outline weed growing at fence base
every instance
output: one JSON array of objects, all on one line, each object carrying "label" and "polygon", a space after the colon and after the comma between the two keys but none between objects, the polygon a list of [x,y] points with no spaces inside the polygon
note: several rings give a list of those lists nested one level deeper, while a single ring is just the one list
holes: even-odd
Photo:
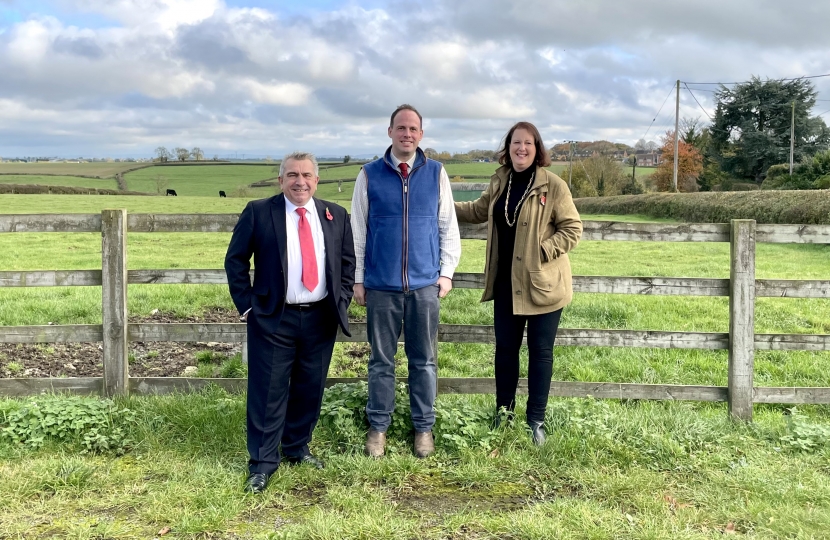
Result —
[{"label": "weed growing at fence base", "polygon": [[[333,411],[338,403],[351,414],[334,414],[351,434],[326,419],[315,433],[311,450],[326,461],[327,468],[280,467],[263,496],[245,496],[244,399],[213,388],[197,394],[134,398],[116,403],[134,414],[133,421],[118,423],[136,443],[120,458],[109,452],[74,455],[71,443],[51,440],[39,451],[19,448],[5,440],[0,441],[0,535],[9,537],[148,538],[169,526],[171,537],[240,538],[478,538],[720,538],[731,532],[758,537],[821,538],[830,526],[830,485],[826,473],[828,444],[820,435],[821,408],[788,417],[780,407],[759,407],[753,426],[727,421],[724,405],[659,402],[631,402],[555,399],[548,409],[549,443],[540,450],[532,446],[523,426],[521,404],[517,421],[491,433],[484,424],[493,410],[492,396],[439,396],[444,422],[460,418],[464,426],[491,437],[485,445],[456,446],[452,439],[440,437],[434,457],[420,461],[411,455],[411,435],[391,436],[388,456],[376,461],[361,455],[365,426],[358,417],[365,397],[356,386],[328,390],[327,403]],[[20,402],[0,399],[0,418],[21,406]]]}]

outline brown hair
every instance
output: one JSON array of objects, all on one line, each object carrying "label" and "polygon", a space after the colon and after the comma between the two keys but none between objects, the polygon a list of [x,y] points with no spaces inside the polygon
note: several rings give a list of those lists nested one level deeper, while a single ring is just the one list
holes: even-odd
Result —
[{"label": "brown hair", "polygon": [[423,121],[422,116],[414,107],[408,104],[403,104],[398,106],[392,114],[390,118],[390,128],[394,127],[394,119],[398,113],[404,110],[408,110],[414,112],[419,118],[420,125],[422,130],[423,125]]},{"label": "brown hair", "polygon": [[513,125],[507,133],[497,153],[499,164],[512,166],[509,149],[513,134],[518,129],[523,129],[529,132],[533,136],[536,153],[535,157],[534,164],[540,167],[546,167],[551,164],[551,160],[545,147],[540,134],[537,128],[532,123],[521,121]]}]

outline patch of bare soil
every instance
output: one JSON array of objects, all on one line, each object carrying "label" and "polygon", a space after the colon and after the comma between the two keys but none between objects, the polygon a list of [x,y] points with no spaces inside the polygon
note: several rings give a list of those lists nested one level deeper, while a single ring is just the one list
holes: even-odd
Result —
[{"label": "patch of bare soil", "polygon": [[[0,344],[0,378],[25,377],[103,377],[103,360],[102,345],[98,343],[5,344]],[[203,351],[210,351],[218,355],[230,357],[241,351],[241,343],[191,342],[129,342],[131,359],[129,368],[130,376],[144,377],[182,376],[186,367],[197,365],[196,354]],[[158,312],[148,317],[129,317],[130,323],[239,323],[237,312],[219,308],[211,308],[198,316],[178,317],[173,314]]]}]

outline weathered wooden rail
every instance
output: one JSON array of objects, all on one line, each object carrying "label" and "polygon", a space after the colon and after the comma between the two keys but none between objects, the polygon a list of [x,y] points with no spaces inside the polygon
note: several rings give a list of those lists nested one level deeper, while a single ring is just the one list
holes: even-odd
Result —
[{"label": "weathered wooden rail", "polygon": [[[729,224],[655,224],[608,222],[584,222],[583,240],[699,242],[729,242],[731,246],[730,279],[699,278],[574,276],[574,290],[579,293],[602,293],[681,296],[729,296],[729,333],[585,329],[560,329],[556,345],[728,350],[728,383],[727,387],[653,384],[553,381],[551,396],[633,399],[727,401],[730,415],[750,421],[753,403],[830,403],[830,387],[754,387],[754,350],[795,350],[830,351],[830,335],[794,334],[754,334],[755,297],[830,298],[830,280],[755,280],[755,242],[830,244],[830,225],[758,225],[752,220],[734,220]],[[104,377],[28,379],[0,379],[0,395],[20,396],[47,391],[116,395],[191,391],[212,383],[233,391],[245,390],[244,379],[218,379],[129,377],[127,360],[129,341],[205,341],[245,343],[246,324],[135,324],[127,322],[127,284],[227,284],[223,269],[126,270],[126,240],[128,232],[231,232],[238,215],[209,215],[130,214],[123,210],[106,210],[99,214],[37,215],[0,215],[0,232],[102,232],[102,270],[61,271],[0,271],[0,287],[102,286],[103,294],[103,325],[0,326],[0,343],[103,342]],[[493,326],[439,325],[440,342],[494,343]],[[467,394],[495,392],[493,378],[440,378],[438,392]],[[483,273],[458,273],[453,281],[456,288],[483,288]],[[462,238],[485,239],[486,225],[462,226]],[[365,323],[353,323],[351,339],[340,334],[338,341],[366,341]],[[356,380],[330,378],[328,384]],[[527,391],[524,379],[519,391]]]}]

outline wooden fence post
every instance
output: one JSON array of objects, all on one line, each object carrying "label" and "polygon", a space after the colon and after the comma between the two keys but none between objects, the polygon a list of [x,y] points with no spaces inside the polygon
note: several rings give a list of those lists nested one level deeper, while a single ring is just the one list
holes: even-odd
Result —
[{"label": "wooden fence post", "polygon": [[127,320],[127,279],[126,246],[127,214],[125,208],[116,210],[102,210],[102,295],[104,392],[105,396],[127,395],[129,391],[128,367]]},{"label": "wooden fence post", "polygon": [[728,409],[731,417],[751,422],[753,411],[754,339],[755,282],[755,250],[756,222],[752,220],[731,220],[730,248],[729,334],[728,375]]}]

